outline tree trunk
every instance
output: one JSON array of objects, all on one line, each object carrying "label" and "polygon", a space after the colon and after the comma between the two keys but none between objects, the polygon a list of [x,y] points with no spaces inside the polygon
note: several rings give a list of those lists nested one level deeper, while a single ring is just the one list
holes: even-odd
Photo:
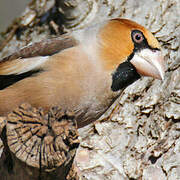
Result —
[{"label": "tree trunk", "polygon": [[140,179],[149,180],[160,179],[176,180],[180,179],[180,79],[180,5],[180,0],[148,0],[150,1],[142,0],[96,0],[98,1],[90,0],[34,0],[28,6],[21,17],[16,19],[2,35],[0,45],[0,57],[6,56],[21,47],[33,42],[45,39],[73,30],[85,27],[90,24],[95,24],[108,18],[122,17],[131,19],[143,25],[153,32],[161,44],[167,64],[166,76],[163,82],[149,78],[142,78],[135,83],[125,89],[121,96],[109,110],[98,121],[79,130],[81,144],[76,154],[75,164],[82,179],[93,179],[97,180],[108,179],[114,180],[121,179]]}]

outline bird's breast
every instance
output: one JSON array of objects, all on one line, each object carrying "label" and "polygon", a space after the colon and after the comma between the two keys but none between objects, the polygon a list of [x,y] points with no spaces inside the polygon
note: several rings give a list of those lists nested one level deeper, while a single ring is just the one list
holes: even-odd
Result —
[{"label": "bird's breast", "polygon": [[44,66],[44,70],[34,76],[23,79],[12,85],[0,91],[0,114],[2,115],[6,114],[11,111],[18,106],[23,103],[29,103],[35,107],[41,107],[47,110],[54,106],[59,106],[63,109],[73,111],[76,113],[76,118],[79,128],[97,119],[112,103],[117,96],[117,93],[111,91],[112,77],[110,73],[104,71],[100,65],[99,62],[94,60],[92,61],[87,54],[82,52],[78,47],[76,47],[50,57],[50,60]]}]

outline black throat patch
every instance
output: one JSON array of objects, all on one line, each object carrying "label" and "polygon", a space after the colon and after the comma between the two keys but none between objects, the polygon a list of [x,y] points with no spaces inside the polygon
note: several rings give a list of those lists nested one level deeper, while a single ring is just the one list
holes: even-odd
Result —
[{"label": "black throat patch", "polygon": [[137,72],[135,68],[130,62],[126,61],[122,63],[121,63],[116,70],[112,75],[112,83],[111,87],[112,91],[117,91],[126,87],[134,82],[140,78],[140,76]]}]

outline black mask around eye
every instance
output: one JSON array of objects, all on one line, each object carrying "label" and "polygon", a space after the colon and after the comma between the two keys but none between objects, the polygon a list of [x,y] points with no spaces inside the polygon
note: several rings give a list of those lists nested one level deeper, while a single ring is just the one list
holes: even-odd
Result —
[{"label": "black mask around eye", "polygon": [[132,30],[131,35],[132,40],[134,44],[134,48],[133,52],[135,53],[136,51],[140,51],[142,49],[149,48],[147,49],[155,50],[159,50],[161,49],[151,47],[148,43],[147,40],[142,32],[138,30]]}]

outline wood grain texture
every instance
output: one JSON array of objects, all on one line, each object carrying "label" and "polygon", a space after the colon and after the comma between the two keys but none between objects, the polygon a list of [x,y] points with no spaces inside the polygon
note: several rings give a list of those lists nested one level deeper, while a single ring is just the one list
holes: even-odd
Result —
[{"label": "wood grain texture", "polygon": [[[180,0],[162,0],[158,1],[154,0],[141,0],[137,1],[131,0],[103,0],[95,1],[75,0],[77,1],[68,1],[73,4],[68,6],[67,1],[60,1],[66,4],[61,11],[66,21],[63,25],[64,30],[68,31],[72,29],[76,29],[86,26],[90,23],[95,24],[100,22],[108,18],[114,18],[119,17],[128,18],[137,22],[149,29],[157,38],[160,42],[166,59],[167,65],[166,77],[164,82],[147,78],[141,79],[123,92],[120,98],[108,112],[102,117],[102,121],[92,126],[85,127],[79,131],[82,141],[77,153],[76,163],[81,171],[83,178],[100,180],[113,179],[160,179],[179,180],[180,165],[180,153],[179,148],[180,140],[179,121],[180,117],[179,108],[180,100],[179,95],[180,87],[179,83],[180,75],[180,56],[179,52],[180,32]],[[4,38],[8,40],[0,54],[3,57],[30,43],[47,38],[51,33],[50,28],[54,27],[49,22],[45,23],[41,26],[35,26],[40,18],[34,18],[31,22],[32,26],[27,25],[25,30],[20,33],[15,34],[11,25]],[[36,17],[40,17],[45,11],[54,6],[53,1],[43,1],[37,0],[36,3],[31,3],[26,12],[24,17],[29,17],[29,12],[32,11],[36,13]],[[19,22],[20,27],[24,26],[26,21],[22,18]],[[84,4],[84,8],[75,5],[81,4],[82,1]]]},{"label": "wood grain texture", "polygon": [[63,112],[60,108],[56,107],[52,108],[48,113],[49,114],[44,114],[43,109],[37,109],[32,107],[28,104],[23,104],[8,115],[7,119],[7,123],[4,128],[2,133],[2,137],[4,146],[4,153],[5,159],[2,163],[8,162],[4,168],[1,168],[1,179],[38,179],[36,178],[45,179],[66,179],[66,176],[77,179],[78,177],[74,170],[75,169],[71,169],[73,160],[77,149],[79,144],[76,121],[75,123],[73,113],[69,112]]}]

